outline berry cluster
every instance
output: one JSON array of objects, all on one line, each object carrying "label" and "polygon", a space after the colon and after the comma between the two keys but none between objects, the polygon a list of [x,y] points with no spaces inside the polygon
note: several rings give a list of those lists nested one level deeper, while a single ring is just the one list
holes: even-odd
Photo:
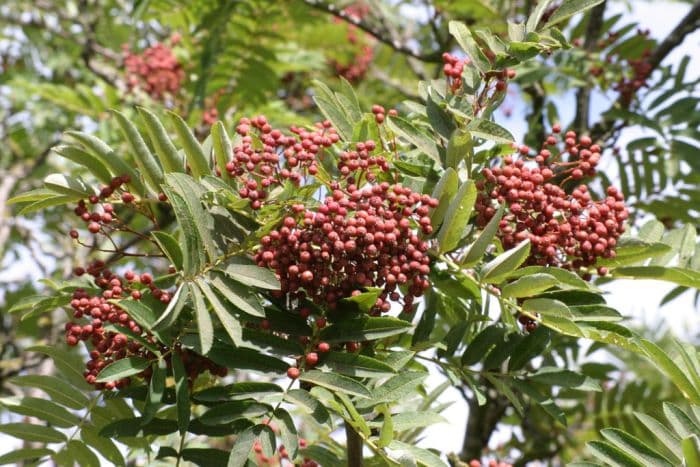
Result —
[{"label": "berry cluster", "polygon": [[632,72],[628,75],[623,74],[617,82],[613,84],[613,89],[619,92],[621,101],[625,107],[629,106],[637,92],[641,88],[647,86],[647,79],[652,71],[652,67],[648,60],[651,53],[650,50],[645,50],[641,58],[637,59],[631,59],[627,60],[627,68]]},{"label": "berry cluster", "polygon": [[[328,121],[316,125],[316,130],[292,127],[290,131],[296,136],[286,136],[279,130],[272,128],[264,116],[259,116],[252,119],[242,118],[236,128],[238,134],[242,136],[241,144],[233,148],[233,159],[227,163],[225,169],[231,177],[238,177],[240,184],[239,195],[249,200],[253,209],[260,209],[272,186],[281,184],[287,179],[298,185],[306,175],[315,175],[318,170],[316,164],[322,150],[339,141],[339,136]],[[253,129],[256,136],[254,144]],[[258,138],[262,145],[257,145]]]},{"label": "berry cluster", "polygon": [[[87,199],[91,205],[96,205],[101,203],[102,212],[95,210],[91,212],[88,210],[88,206],[85,200],[80,200],[77,207],[74,210],[75,215],[87,224],[88,231],[94,234],[98,233],[108,226],[112,227],[115,224],[119,224],[119,220],[112,204],[105,202],[114,195],[115,192],[122,190],[122,186],[130,182],[130,177],[126,175],[114,177],[109,185],[101,187],[99,195],[92,195]],[[133,194],[123,190],[121,197],[124,202],[130,202],[134,200]],[[77,230],[71,230],[70,233],[71,238],[76,239],[80,238]]]},{"label": "berry cluster", "polygon": [[454,93],[462,87],[462,74],[464,66],[469,64],[470,62],[469,58],[461,59],[447,52],[442,54],[443,64],[443,72],[447,79],[451,90]]},{"label": "berry cluster", "polygon": [[216,107],[212,107],[204,111],[203,115],[202,116],[202,123],[205,125],[210,126],[214,124],[217,120],[218,118],[218,111]]},{"label": "berry cluster", "polygon": [[[420,296],[427,287],[430,260],[426,252],[428,247],[415,230],[416,225],[425,235],[432,232],[429,209],[437,205],[437,201],[429,196],[416,193],[398,184],[380,183],[358,188],[354,176],[348,176],[345,187],[334,181],[330,186],[331,193],[317,209],[308,209],[302,205],[295,205],[292,214],[285,218],[281,227],[272,231],[260,240],[262,247],[255,258],[259,265],[273,268],[280,278],[281,293],[297,299],[306,297],[333,310],[339,300],[361,292],[364,287],[380,287],[384,289],[371,312],[376,314],[389,311],[391,307],[389,300],[398,301],[402,298],[404,311],[410,311],[415,298]],[[350,162],[369,163],[370,158],[348,156],[347,162],[341,157],[340,167],[348,168]],[[356,145],[358,155],[374,146],[366,142]],[[405,283],[408,288],[401,298],[397,288]],[[378,166],[383,167],[387,163],[376,156]],[[360,174],[367,169],[359,168]]]},{"label": "berry cluster", "polygon": [[[140,342],[118,331],[105,329],[105,324],[112,324],[123,328],[140,337],[165,353],[168,349],[156,341],[152,335],[145,333],[126,311],[110,300],[129,296],[135,300],[141,300],[146,289],[156,298],[165,303],[170,302],[170,293],[160,289],[154,284],[152,275],[145,273],[138,275],[129,270],[121,277],[108,270],[102,261],[96,260],[85,268],[77,267],[74,272],[78,277],[87,274],[93,276],[96,286],[103,290],[101,294],[91,296],[85,289],[79,288],[74,291],[70,304],[75,321],[68,322],[64,327],[67,345],[74,346],[81,341],[89,342],[92,347],[84,376],[87,383],[94,385],[98,389],[110,389],[126,387],[130,384],[130,377],[104,383],[96,383],[97,376],[104,367],[120,359],[136,356],[148,359],[156,359],[155,355]],[[214,374],[225,375],[226,369],[217,366],[210,360],[186,350],[178,349],[186,369],[192,380],[200,373],[207,370]],[[151,377],[148,369],[139,375],[146,378]]]},{"label": "berry cluster", "polygon": [[[603,59],[605,63],[595,64],[591,66],[589,70],[591,74],[596,77],[602,76],[606,68],[613,64],[618,66],[620,76],[617,82],[613,83],[612,88],[620,94],[620,100],[625,107],[628,107],[631,103],[638,90],[647,85],[647,79],[652,70],[652,67],[648,60],[651,54],[651,50],[647,48],[642,53],[641,57],[624,59],[616,52],[607,54]],[[615,43],[620,36],[619,32],[609,32],[606,38],[598,41],[596,45],[601,50]],[[644,41],[650,34],[649,30],[637,29],[637,37]]]},{"label": "berry cluster", "polygon": [[[359,35],[356,26],[350,24],[348,27],[347,40],[351,44],[360,46],[360,49],[347,64],[342,63],[335,59],[331,60],[331,64],[335,69],[336,74],[343,77],[353,83],[362,80],[366,74],[374,57],[374,52],[373,47],[365,42],[369,37],[365,34]],[[344,13],[357,21],[362,20],[369,12],[369,6],[364,2],[356,2],[342,9]],[[335,22],[342,22],[337,17]]]},{"label": "berry cluster", "polygon": [[[385,120],[387,112],[384,107],[376,104],[371,107],[371,110],[375,117],[375,122],[378,124],[382,124]],[[399,112],[395,109],[390,109],[388,112],[388,116],[397,116]]]},{"label": "berry cluster", "polygon": [[134,54],[124,45],[124,63],[127,74],[127,84],[130,89],[138,87],[155,99],[161,100],[167,93],[173,95],[178,92],[185,77],[184,69],[178,61],[171,48],[161,43],[158,43],[146,49],[140,54]]},{"label": "berry cluster", "polygon": [[487,465],[476,459],[474,459],[469,462],[469,467],[512,467],[512,464],[508,463],[504,461],[499,461],[492,458]]},{"label": "berry cluster", "polygon": [[[486,168],[481,172],[484,178],[476,184],[479,190],[476,205],[478,226],[484,227],[495,214],[499,205],[505,203],[507,210],[499,224],[498,236],[506,250],[529,238],[532,243],[528,265],[551,265],[577,271],[587,276],[587,270],[597,259],[614,257],[618,237],[624,230],[624,222],[628,215],[621,192],[614,187],[608,187],[606,199],[594,202],[586,184],[581,184],[569,193],[565,190],[573,182],[595,174],[595,168],[601,156],[601,149],[586,136],[578,138],[574,131],[565,132],[563,149],[559,151],[560,129],[556,124],[552,134],[546,140],[538,153],[532,155],[529,147],[521,146],[518,151],[520,157],[505,156],[502,167]],[[597,272],[603,276],[608,271],[602,266]]]},{"label": "berry cluster", "polygon": [[[348,64],[343,64],[336,60],[332,60],[332,64],[335,69],[335,73],[352,83],[356,83],[362,80],[366,74],[371,64],[374,57],[374,51],[371,45],[366,44],[361,46],[360,50],[353,57]],[[348,40],[354,44],[358,39],[353,40],[354,34],[352,32],[348,34]]]},{"label": "berry cluster", "polygon": [[[280,444],[274,457],[269,457],[264,454],[262,444],[258,441],[256,441],[253,446],[253,450],[255,453],[257,464],[258,466],[277,465],[283,465],[282,460],[286,460],[291,465],[289,459],[289,455],[285,446]],[[304,458],[301,464],[294,464],[302,467],[317,467],[320,465],[309,458]],[[308,444],[304,438],[299,438],[299,447],[306,448]],[[276,434],[279,430],[272,424],[268,424]]]}]

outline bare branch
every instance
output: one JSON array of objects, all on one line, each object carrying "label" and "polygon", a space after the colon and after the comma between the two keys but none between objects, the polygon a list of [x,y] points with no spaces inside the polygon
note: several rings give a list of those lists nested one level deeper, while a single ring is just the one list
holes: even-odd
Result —
[{"label": "bare branch", "polygon": [[372,36],[379,41],[389,46],[396,51],[403,54],[421,61],[426,62],[437,63],[441,61],[441,52],[434,52],[426,54],[422,54],[392,38],[390,32],[386,30],[382,31],[378,31],[363,21],[345,12],[334,5],[316,0],[301,0],[307,5],[315,9],[334,16],[358,28]]},{"label": "bare branch", "polygon": [[[590,107],[591,91],[591,87],[585,86],[578,89],[576,96],[576,114],[573,123],[573,128],[582,133],[588,128]],[[603,24],[604,14],[607,2],[604,2],[594,7],[590,14],[586,30],[584,46],[586,51],[592,51],[596,44]]]}]

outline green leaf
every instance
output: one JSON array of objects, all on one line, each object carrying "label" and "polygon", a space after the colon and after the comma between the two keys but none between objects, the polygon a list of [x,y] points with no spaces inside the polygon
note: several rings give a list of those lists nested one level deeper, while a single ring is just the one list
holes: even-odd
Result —
[{"label": "green leaf", "polygon": [[156,320],[155,313],[152,309],[140,301],[129,299],[125,299],[121,300],[111,300],[109,301],[117,305],[129,314],[129,316],[146,330],[151,330],[153,325]]},{"label": "green leaf", "polygon": [[92,390],[94,388],[86,383],[81,371],[84,365],[84,362],[81,356],[66,351],[57,347],[51,346],[37,345],[25,349],[25,351],[42,353],[48,355],[53,361],[55,365],[66,379],[73,385],[82,390]]},{"label": "green leaf", "polygon": [[569,308],[563,302],[556,300],[545,298],[527,299],[522,305],[522,310],[534,315],[539,315],[559,317],[569,318],[573,318],[573,314]]},{"label": "green leaf", "polygon": [[614,269],[612,273],[614,277],[636,279],[652,279],[670,282],[683,286],[700,289],[700,272],[689,269],[673,267],[651,266],[634,266],[630,267],[622,267]]},{"label": "green leaf", "polygon": [[228,263],[225,269],[221,269],[224,273],[236,281],[244,285],[265,289],[274,290],[279,290],[280,284],[274,272],[267,268],[260,267],[241,257],[233,257]]},{"label": "green leaf", "polygon": [[64,133],[80,142],[84,146],[108,168],[113,176],[129,175],[130,181],[128,187],[135,193],[142,196],[145,192],[144,186],[136,171],[128,164],[105,143],[95,136],[86,133],[74,131],[68,131]]},{"label": "green leaf", "polygon": [[536,31],[539,24],[546,10],[552,2],[552,0],[542,0],[537,3],[535,10],[529,15],[525,28],[525,32],[531,32]]},{"label": "green leaf", "polygon": [[600,392],[601,388],[595,380],[584,375],[570,370],[562,369],[555,367],[540,367],[536,373],[530,375],[529,378],[532,381],[543,384],[588,391]]},{"label": "green leaf", "polygon": [[141,357],[130,357],[118,360],[117,360],[103,368],[98,375],[96,382],[105,382],[114,381],[140,373],[150,366],[151,362]]},{"label": "green leaf", "polygon": [[324,387],[332,391],[336,391],[355,396],[368,399],[371,397],[371,392],[362,384],[348,377],[343,376],[331,373],[326,373],[316,370],[312,370],[301,373],[300,380]]},{"label": "green leaf", "polygon": [[55,402],[77,410],[86,408],[89,403],[88,398],[79,390],[64,380],[55,376],[43,375],[24,375],[11,378],[9,382],[19,386],[39,389],[46,393]]},{"label": "green leaf", "polygon": [[167,375],[167,368],[164,360],[160,359],[154,369],[148,387],[148,392],[143,412],[143,423],[145,424],[151,421],[155,416],[161,405],[165,388],[165,383]]},{"label": "green leaf", "polygon": [[143,120],[152,143],[163,167],[165,173],[174,172],[184,172],[184,164],[181,157],[162,123],[153,113],[142,107],[136,107]]},{"label": "green leaf", "polygon": [[503,144],[512,143],[514,139],[513,135],[505,128],[492,121],[479,118],[475,118],[467,125],[467,129],[471,132],[472,135],[481,138]]},{"label": "green leaf", "polygon": [[86,168],[100,181],[108,185],[111,181],[112,177],[109,171],[99,158],[95,157],[93,154],[74,146],[61,145],[53,148],[51,150],[60,156]]},{"label": "green leaf", "polygon": [[238,435],[235,440],[230,454],[227,467],[244,467],[247,463],[249,455],[257,438],[261,431],[260,425],[249,427]]},{"label": "green leaf", "polygon": [[461,364],[467,366],[472,365],[478,362],[487,355],[492,348],[500,343],[504,342],[505,331],[504,327],[492,325],[485,328],[478,334],[474,338],[468,345],[461,357]]},{"label": "green leaf", "polygon": [[354,353],[336,352],[330,352],[324,355],[322,366],[317,367],[322,370],[327,368],[332,371],[349,376],[375,378],[394,374],[395,372],[393,368],[380,360],[359,354]]},{"label": "green leaf", "polygon": [[171,357],[173,377],[175,381],[175,389],[177,413],[177,423],[181,437],[186,433],[190,422],[190,408],[189,387],[188,376],[180,356],[177,352],[173,352]]},{"label": "green leaf", "polygon": [[[192,296],[196,319],[201,352],[206,355],[210,350],[213,344],[214,336],[214,330],[212,320],[203,297],[203,292],[199,284],[188,284],[187,286]],[[240,343],[240,332],[236,336],[236,337]]]},{"label": "green leaf", "polygon": [[80,424],[80,418],[59,405],[49,400],[32,397],[4,397],[0,399],[0,405],[2,405],[11,412],[31,417],[35,417],[45,421],[52,425],[63,428],[69,428]]},{"label": "green leaf", "polygon": [[499,393],[504,395],[513,406],[519,416],[523,417],[525,412],[523,403],[506,381],[495,376],[490,373],[486,373],[484,376],[494,387]]},{"label": "green leaf", "polygon": [[265,313],[260,303],[254,295],[253,291],[221,275],[217,274],[211,276],[210,284],[216,291],[220,293],[223,298],[237,309],[248,315],[256,317],[266,317]]},{"label": "green leaf", "polygon": [[538,55],[540,51],[540,47],[538,43],[532,42],[514,42],[516,41],[508,43],[508,53],[520,61],[525,61]]},{"label": "green leaf", "polygon": [[213,448],[187,448],[182,450],[181,454],[183,459],[187,461],[203,467],[225,467],[227,464],[229,456],[229,452]]},{"label": "green leaf", "polygon": [[0,425],[0,432],[13,437],[27,441],[33,442],[50,443],[58,443],[66,441],[66,436],[62,433],[52,428],[43,425],[39,425],[28,423],[9,423]]},{"label": "green leaf", "polygon": [[669,377],[674,384],[692,404],[700,404],[700,392],[691,382],[687,377],[685,372],[656,344],[645,339],[640,339],[640,346],[646,355],[665,375]]},{"label": "green leaf", "polygon": [[273,383],[248,381],[246,382],[235,383],[224,386],[215,386],[197,392],[193,394],[193,399],[199,402],[219,402],[235,400],[258,399],[266,397],[270,395],[283,392],[281,387]]},{"label": "green leaf", "polygon": [[91,446],[99,452],[101,456],[118,466],[125,466],[124,457],[115,444],[110,439],[100,436],[95,428],[90,426],[83,426],[80,431],[81,438],[87,445]]},{"label": "green leaf", "polygon": [[230,423],[239,419],[245,419],[261,417],[273,409],[268,404],[262,404],[249,400],[247,401],[236,401],[226,402],[219,404],[205,412],[199,419],[203,424],[214,425]]},{"label": "green leaf", "polygon": [[362,113],[358,98],[353,87],[345,78],[341,76],[340,81],[341,93],[336,93],[336,97],[343,108],[344,111],[353,126],[362,119]]},{"label": "green leaf", "polygon": [[[164,189],[172,205],[185,237],[185,246],[183,250],[186,254],[184,261],[184,273],[189,276],[199,272],[204,260],[203,252],[212,263],[217,257],[217,250],[211,234],[213,227],[213,221],[211,217],[205,210],[200,199],[202,188],[190,177],[184,174],[170,173],[165,178],[167,185]],[[189,249],[194,248],[194,252]]]},{"label": "green leaf", "polygon": [[185,154],[189,167],[194,178],[198,179],[211,173],[207,157],[202,146],[197,140],[187,124],[180,116],[173,112],[168,111],[169,116],[175,127],[175,130],[184,149]]},{"label": "green leaf", "polygon": [[519,244],[514,248],[503,253],[485,265],[482,270],[482,281],[489,283],[497,283],[501,282],[520,266],[527,258],[530,252],[530,241],[527,239]]},{"label": "green leaf", "polygon": [[54,192],[63,195],[81,198],[86,198],[94,194],[94,190],[84,183],[81,179],[68,176],[61,174],[50,174],[44,180],[44,186]]},{"label": "green leaf", "polygon": [[274,412],[274,417],[281,422],[281,438],[287,452],[290,460],[294,460],[296,457],[298,452],[299,444],[297,432],[294,422],[290,414],[285,410],[281,408],[277,408]]},{"label": "green leaf", "polygon": [[389,445],[389,449],[393,451],[402,451],[409,454],[421,465],[428,467],[447,467],[447,465],[442,461],[438,455],[427,449],[420,448],[394,439]]},{"label": "green leaf", "polygon": [[330,426],[332,422],[328,410],[312,395],[307,391],[303,389],[291,389],[284,395],[284,399],[300,408],[311,416],[319,425],[326,426]]},{"label": "green leaf", "polygon": [[403,400],[415,391],[415,388],[423,382],[427,377],[429,373],[412,371],[406,371],[390,378],[375,389],[374,398],[366,403],[362,402],[361,406],[368,404],[374,405],[385,402],[391,402]]},{"label": "green leaf", "polygon": [[[445,424],[449,421],[444,417],[436,413],[427,411],[415,411],[413,412],[402,412],[393,414],[392,419],[394,431],[398,433],[415,429],[428,427],[437,424]],[[370,422],[370,427],[380,427],[384,421],[379,417]]]},{"label": "green leaf", "polygon": [[183,253],[176,239],[171,235],[162,231],[155,231],[151,233],[154,238],[163,252],[172,263],[177,270],[182,270],[183,266]]},{"label": "green leaf", "polygon": [[621,430],[613,428],[601,429],[602,436],[609,442],[623,451],[638,461],[649,467],[672,467],[673,464],[660,454],[649,447],[648,445],[637,438]]},{"label": "green leaf", "polygon": [[437,236],[441,253],[452,251],[457,247],[467,225],[473,209],[476,198],[477,192],[475,184],[472,180],[469,180],[462,185],[446,211],[445,219]]},{"label": "green leaf", "polygon": [[593,441],[587,444],[589,449],[593,454],[594,456],[612,466],[621,467],[645,467],[645,464],[638,462],[631,456],[622,450],[607,442]]},{"label": "green leaf", "polygon": [[155,193],[160,192],[160,186],[163,181],[163,171],[135,126],[129,121],[125,115],[118,111],[112,110],[113,115],[115,116],[118,124],[133,153],[134,159],[140,171],[147,183]]},{"label": "green leaf", "polygon": [[[670,451],[668,452],[675,454],[681,451],[680,439],[664,425],[651,416],[638,412],[634,412],[634,416]],[[673,461],[677,463],[681,460],[676,457]]]},{"label": "green leaf", "polygon": [[443,222],[445,215],[450,204],[459,187],[459,178],[456,171],[453,168],[449,167],[443,174],[432,192],[432,197],[439,200],[439,205],[431,212],[430,216],[432,225],[436,228]]},{"label": "green leaf", "polygon": [[551,340],[551,335],[549,330],[545,326],[540,326],[532,332],[526,335],[524,339],[517,344],[513,351],[508,364],[508,368],[513,371],[521,369],[533,358],[541,354],[547,347]]},{"label": "green leaf", "polygon": [[545,23],[545,27],[551,27],[569,18],[574,15],[587,10],[603,2],[605,0],[566,0],[558,7]]},{"label": "green leaf", "polygon": [[6,465],[10,464],[17,465],[24,465],[23,461],[27,461],[37,460],[47,456],[50,456],[55,452],[50,449],[44,448],[23,448],[19,449],[13,450],[1,456],[0,457],[0,465]]},{"label": "green leaf", "polygon": [[417,128],[409,121],[397,116],[388,117],[387,122],[390,129],[395,133],[399,134],[439,164],[441,163],[437,146],[433,138],[432,138]]},{"label": "green leaf", "polygon": [[[428,121],[435,132],[448,140],[455,131],[455,124],[453,123],[453,119],[447,112],[447,111],[436,102],[434,94],[438,94],[431,92],[426,101],[426,110]],[[439,97],[440,100],[443,100]]]},{"label": "green leaf", "polygon": [[393,439],[394,430],[394,426],[392,416],[390,411],[386,405],[382,404],[377,408],[377,412],[383,415],[383,421],[380,429],[380,433],[379,438],[377,442],[377,447],[384,448],[390,444]]},{"label": "green leaf", "polygon": [[80,467],[100,467],[100,462],[96,454],[83,443],[77,440],[69,440],[65,448]]},{"label": "green leaf", "polygon": [[190,294],[190,290],[187,285],[187,283],[181,283],[178,287],[164,311],[152,325],[152,329],[156,331],[169,328],[171,326],[176,322],[180,315]]},{"label": "green leaf", "polygon": [[362,316],[362,317],[340,321],[328,326],[321,331],[321,339],[331,343],[338,342],[375,340],[395,335],[404,333],[412,327],[412,323],[391,317],[372,317]]},{"label": "green leaf", "polygon": [[692,435],[688,437],[683,439],[681,443],[685,464],[687,466],[696,466],[700,465],[700,441],[697,435]]},{"label": "green leaf", "polygon": [[226,169],[226,165],[229,161],[233,153],[232,144],[222,121],[218,121],[211,127],[211,136],[213,144],[213,150],[215,162],[217,167],[221,173],[224,180],[228,180],[230,177]]},{"label": "green leaf", "polygon": [[507,284],[501,290],[503,297],[513,297],[517,298],[522,297],[529,297],[534,296],[558,284],[558,280],[550,274],[542,273],[535,273],[535,274],[523,276],[515,281]]},{"label": "green leaf", "polygon": [[375,305],[379,296],[383,291],[383,289],[375,287],[369,287],[366,291],[356,295],[342,299],[345,303],[351,303],[357,306],[358,310],[363,313],[369,312]]},{"label": "green leaf", "polygon": [[500,221],[504,213],[505,205],[502,204],[488,223],[482,232],[477,238],[469,247],[464,257],[460,262],[465,267],[470,267],[478,263],[481,259],[489,246],[492,242],[498,229]]},{"label": "green leaf", "polygon": [[654,258],[662,257],[672,251],[672,247],[660,242],[647,243],[636,239],[627,239],[625,242],[618,245],[615,258],[600,258],[595,265],[616,268],[643,263]]},{"label": "green leaf", "polygon": [[663,412],[675,431],[682,439],[692,435],[696,435],[700,436],[700,428],[686,413],[686,412],[674,404],[667,402],[663,402]]},{"label": "green leaf", "polygon": [[457,21],[450,21],[448,26],[450,34],[454,36],[460,46],[467,54],[478,70],[483,73],[490,70],[491,65],[474,39],[470,31],[465,24]]},{"label": "green leaf", "polygon": [[341,138],[345,141],[351,141],[353,131],[353,126],[343,107],[339,102],[334,93],[323,83],[317,80],[313,81],[314,89],[314,94],[313,98],[319,109],[327,119],[331,122]]}]

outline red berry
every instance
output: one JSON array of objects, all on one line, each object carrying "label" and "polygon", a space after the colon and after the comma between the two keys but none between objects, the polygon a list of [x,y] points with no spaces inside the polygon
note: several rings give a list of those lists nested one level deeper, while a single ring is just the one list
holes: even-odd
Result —
[{"label": "red berry", "polygon": [[311,367],[315,366],[318,362],[319,358],[317,353],[313,352],[311,352],[305,356],[305,360],[307,367]]},{"label": "red berry", "polygon": [[298,368],[294,367],[290,367],[287,371],[287,375],[289,378],[294,380],[299,378],[300,374],[300,370]]},{"label": "red berry", "polygon": [[320,352],[325,353],[330,351],[330,345],[326,342],[320,342],[317,347]]}]

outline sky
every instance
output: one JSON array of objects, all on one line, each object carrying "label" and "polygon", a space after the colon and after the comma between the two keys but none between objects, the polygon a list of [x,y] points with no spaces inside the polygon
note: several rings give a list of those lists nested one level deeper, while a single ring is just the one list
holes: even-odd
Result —
[{"label": "sky", "polygon": [[[603,288],[608,292],[607,301],[611,306],[638,323],[650,325],[654,328],[661,323],[662,328],[668,327],[681,338],[689,338],[698,334],[699,329],[691,294],[686,294],[665,307],[659,309],[658,305],[663,297],[672,287],[667,284],[651,281],[618,280]],[[608,8],[608,16],[618,12],[625,15],[621,23],[636,21],[650,30],[652,37],[663,38],[670,31],[689,8],[688,4],[677,2],[655,1],[632,1],[630,9],[624,2],[613,2]],[[426,431],[421,446],[434,448],[446,453],[457,452],[461,449],[468,413],[466,404],[457,390],[451,387],[441,397],[440,402],[451,402],[452,406],[444,413],[450,423],[433,426]],[[524,119],[525,104],[517,99],[517,95],[511,99],[513,107],[513,116],[507,119],[499,112],[496,117],[502,125],[508,127],[518,140],[526,130]],[[700,33],[696,32],[687,38],[683,46],[676,49],[666,60],[664,64],[677,63],[685,54],[694,55],[694,60],[698,60],[698,45],[700,41]],[[573,116],[573,94],[563,96],[557,104],[563,122],[570,121]],[[13,267],[0,273],[0,280],[12,276],[34,275],[25,265],[15,262]],[[591,121],[596,121],[596,115],[610,106],[610,99],[605,96],[596,96],[593,100]],[[12,449],[16,440],[0,435],[0,454]],[[491,441],[492,448],[508,439],[510,432],[504,430],[495,433]],[[628,130],[623,133],[619,146],[640,136],[639,131]],[[430,387],[437,387],[444,379],[433,368],[428,383]],[[421,10],[407,10],[406,15],[419,16],[425,13]],[[688,72],[700,75],[700,67],[691,65]],[[7,413],[0,412],[0,421],[6,421]],[[615,164],[611,164],[608,169],[614,171]]]}]

